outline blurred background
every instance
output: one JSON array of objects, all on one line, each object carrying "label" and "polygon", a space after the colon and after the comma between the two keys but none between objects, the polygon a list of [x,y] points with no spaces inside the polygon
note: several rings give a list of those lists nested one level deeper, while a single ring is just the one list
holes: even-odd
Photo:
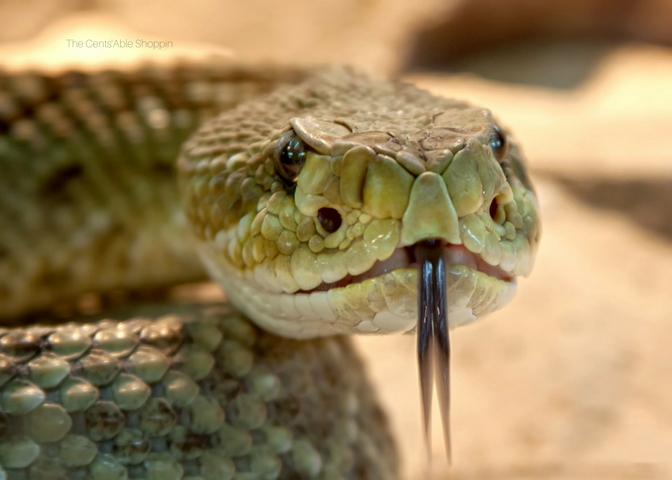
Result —
[{"label": "blurred background", "polygon": [[[199,56],[214,52],[251,61],[354,64],[378,76],[399,77],[441,95],[462,98],[492,109],[524,146],[541,205],[544,232],[535,272],[519,282],[519,293],[510,307],[482,322],[453,333],[453,468],[445,464],[439,423],[434,423],[432,471],[427,469],[420,422],[414,339],[410,337],[372,337],[357,340],[393,425],[403,459],[405,478],[504,480],[531,479],[672,479],[672,122],[672,0],[314,0],[181,1],[173,0],[4,0],[0,2],[0,63],[6,68],[39,67],[46,70],[88,64],[117,64],[174,55]],[[171,49],[68,49],[66,39],[157,39],[172,42]]]}]

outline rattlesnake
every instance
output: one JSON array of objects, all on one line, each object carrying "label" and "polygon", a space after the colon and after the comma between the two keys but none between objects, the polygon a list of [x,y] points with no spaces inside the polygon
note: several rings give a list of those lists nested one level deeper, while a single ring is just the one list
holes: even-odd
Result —
[{"label": "rattlesnake", "polygon": [[[412,86],[376,81],[344,67],[301,68],[238,66],[214,61],[200,64],[150,65],[131,71],[2,74],[0,80],[0,316],[6,326],[0,339],[0,461],[6,478],[208,478],[396,478],[397,458],[386,423],[349,342],[344,337],[298,340],[335,334],[413,332],[417,322],[418,270],[447,258],[447,313],[453,327],[505,306],[515,291],[515,276],[530,272],[540,232],[535,198],[516,143],[496,122],[488,110],[433,96]],[[201,262],[240,313],[227,305],[179,305],[133,306],[115,314],[102,308],[120,292],[153,289],[205,278]],[[447,345],[431,325],[419,335],[426,349],[445,360]],[[64,321],[94,304],[101,320]],[[439,301],[440,312],[420,312],[426,322],[446,314]]]}]

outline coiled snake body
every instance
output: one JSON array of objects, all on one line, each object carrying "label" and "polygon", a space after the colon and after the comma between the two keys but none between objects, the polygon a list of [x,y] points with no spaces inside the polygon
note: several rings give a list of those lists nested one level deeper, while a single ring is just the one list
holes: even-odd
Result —
[{"label": "coiled snake body", "polygon": [[[30,73],[0,75],[0,316],[5,324],[0,343],[0,476],[7,478],[157,479],[396,478],[398,460],[384,420],[349,342],[343,336],[301,341],[281,337],[308,338],[334,334],[414,332],[418,314],[418,274],[423,242],[434,242],[447,260],[447,314],[453,327],[504,306],[515,291],[515,275],[529,273],[540,234],[535,201],[516,143],[497,127],[489,111],[434,96],[410,86],[378,82],[344,68],[310,69],[240,67],[214,62],[202,65],[148,66],[133,72],[66,73],[55,76]],[[168,286],[204,278],[201,261],[235,306],[258,325],[226,305],[163,305],[99,314],[104,320],[55,321],[117,292]]]}]

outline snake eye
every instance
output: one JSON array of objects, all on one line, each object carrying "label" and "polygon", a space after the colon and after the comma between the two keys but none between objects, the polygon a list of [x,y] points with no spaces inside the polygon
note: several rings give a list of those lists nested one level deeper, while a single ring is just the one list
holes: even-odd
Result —
[{"label": "snake eye", "polygon": [[498,162],[502,162],[507,155],[508,147],[508,142],[505,134],[501,131],[497,125],[493,125],[493,131],[490,137],[490,144],[493,153]]},{"label": "snake eye", "polygon": [[342,219],[340,213],[336,209],[330,208],[325,207],[318,210],[318,220],[326,232],[331,233],[337,231],[340,227],[342,223]]},{"label": "snake eye", "polygon": [[297,182],[299,173],[305,162],[306,157],[305,144],[292,130],[280,139],[274,153],[274,163],[278,174],[289,183],[293,184]]}]

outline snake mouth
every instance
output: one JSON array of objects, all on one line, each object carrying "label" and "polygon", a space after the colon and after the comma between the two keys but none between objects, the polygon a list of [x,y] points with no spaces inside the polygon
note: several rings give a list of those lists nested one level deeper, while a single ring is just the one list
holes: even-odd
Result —
[{"label": "snake mouth", "polygon": [[[396,270],[407,269],[417,270],[418,264],[413,247],[400,247],[394,250],[391,256],[384,260],[377,260],[370,269],[359,275],[347,275],[338,281],[329,283],[324,282],[310,290],[299,290],[294,294],[305,294],[339,288],[343,288],[349,285],[363,282],[370,279],[380,277]],[[491,265],[484,260],[480,254],[475,253],[460,245],[445,243],[443,246],[446,263],[450,265],[462,265],[474,271],[480,272],[500,281],[512,284],[515,280],[515,275],[511,272],[505,270],[498,266]]]},{"label": "snake mouth", "polygon": [[[367,270],[353,274],[346,273],[313,283],[314,287],[288,288],[297,276],[292,273],[290,264],[276,269],[270,261],[252,270],[240,271],[212,252],[205,244],[201,254],[210,273],[229,292],[229,299],[243,311],[260,319],[258,323],[264,328],[286,336],[302,338],[338,333],[415,333],[418,315],[417,300],[419,294],[418,283],[420,267],[424,263],[416,246],[397,246],[387,258],[370,262]],[[465,246],[434,240],[434,251],[443,258],[446,269],[446,292],[450,299],[447,305],[450,312],[450,329],[469,323],[503,307],[514,297],[516,289],[516,275],[504,269],[487,264],[479,255],[469,251]],[[324,271],[332,275],[344,266],[340,265]],[[308,271],[312,264],[306,264],[304,270]]]}]

